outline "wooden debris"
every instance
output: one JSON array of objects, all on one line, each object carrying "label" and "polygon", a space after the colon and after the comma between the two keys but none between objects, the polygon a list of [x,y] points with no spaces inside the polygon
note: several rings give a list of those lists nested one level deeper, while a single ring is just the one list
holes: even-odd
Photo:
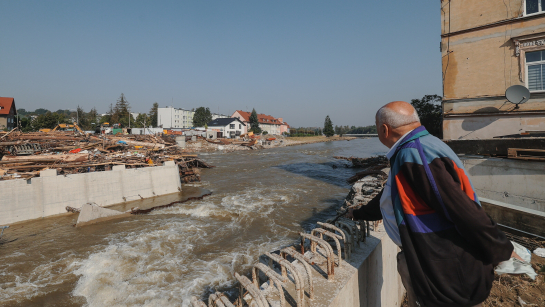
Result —
[{"label": "wooden debris", "polygon": [[25,133],[13,130],[4,134],[0,143],[0,167],[2,171],[0,175],[0,180],[21,179],[28,179],[39,175],[39,172],[45,169],[57,169],[60,175],[111,170],[114,165],[124,164],[128,168],[136,168],[162,165],[165,161],[174,161],[178,166],[181,179],[184,183],[200,181],[200,173],[199,168],[211,168],[212,166],[199,159],[197,155],[185,153],[183,149],[177,146],[174,137],[165,135],[161,136],[149,135],[125,135],[121,136],[101,135],[84,135],[71,131],[58,131],[46,133],[39,132]]}]

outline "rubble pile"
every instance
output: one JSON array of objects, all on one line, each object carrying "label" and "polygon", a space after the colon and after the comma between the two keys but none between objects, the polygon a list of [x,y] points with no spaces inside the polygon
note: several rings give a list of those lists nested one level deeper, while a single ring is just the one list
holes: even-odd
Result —
[{"label": "rubble pile", "polygon": [[361,164],[367,166],[363,171],[358,173],[347,180],[350,183],[354,183],[342,206],[337,210],[338,214],[345,214],[349,208],[356,209],[366,204],[376,196],[381,191],[387,180],[387,173],[382,170],[388,167],[388,162],[385,156],[377,156],[379,157],[361,158],[356,158],[352,157],[348,158],[342,157],[336,157],[334,158],[357,162],[353,165],[359,168]]},{"label": "rubble pile", "polygon": [[129,168],[136,168],[162,165],[166,161],[173,161],[178,165],[180,176],[183,182],[189,182],[200,181],[200,168],[208,168],[213,167],[200,159],[195,155],[189,154],[177,145],[174,138],[166,136],[146,135],[89,135],[74,131],[57,131],[45,133],[41,132],[23,133],[19,131],[11,131],[0,136],[0,180],[21,179],[28,179],[39,176],[39,172],[48,169],[57,169],[58,174],[71,174],[111,170],[112,166],[122,164]]}]

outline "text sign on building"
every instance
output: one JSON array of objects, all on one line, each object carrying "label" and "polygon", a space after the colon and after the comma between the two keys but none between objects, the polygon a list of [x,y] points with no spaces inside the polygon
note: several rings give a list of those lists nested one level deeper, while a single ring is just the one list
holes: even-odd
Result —
[{"label": "text sign on building", "polygon": [[542,46],[545,45],[545,39],[539,39],[541,40],[536,40],[522,43],[522,47]]}]

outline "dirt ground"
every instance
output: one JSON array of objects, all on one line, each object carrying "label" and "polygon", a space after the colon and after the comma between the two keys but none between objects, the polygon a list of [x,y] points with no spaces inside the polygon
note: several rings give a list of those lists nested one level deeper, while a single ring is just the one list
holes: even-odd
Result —
[{"label": "dirt ground", "polygon": [[[545,259],[532,254],[532,266],[538,275],[534,281],[525,275],[510,275],[506,274],[500,275],[495,274],[495,277],[491,293],[487,300],[483,303],[483,307],[520,307],[519,298],[527,305],[521,307],[539,306],[545,306]],[[408,303],[405,297],[401,307],[407,307]]]}]

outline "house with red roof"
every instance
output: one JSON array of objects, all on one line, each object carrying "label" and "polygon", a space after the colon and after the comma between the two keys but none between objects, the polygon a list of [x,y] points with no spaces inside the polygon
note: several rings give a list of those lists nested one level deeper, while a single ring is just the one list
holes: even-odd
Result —
[{"label": "house with red roof", "polygon": [[[282,118],[275,118],[269,115],[261,114],[257,114],[259,126],[263,131],[267,131],[268,134],[280,135],[284,132],[289,132],[289,125],[284,122]],[[250,129],[250,120],[251,112],[247,112],[238,110],[233,113],[232,118],[237,118],[245,124],[246,124],[244,133],[247,133],[248,129]]]},{"label": "house with red roof", "polygon": [[14,98],[8,97],[0,97],[0,129],[5,130],[3,129],[10,130],[17,126],[15,115],[16,117],[17,113],[15,105]]}]

